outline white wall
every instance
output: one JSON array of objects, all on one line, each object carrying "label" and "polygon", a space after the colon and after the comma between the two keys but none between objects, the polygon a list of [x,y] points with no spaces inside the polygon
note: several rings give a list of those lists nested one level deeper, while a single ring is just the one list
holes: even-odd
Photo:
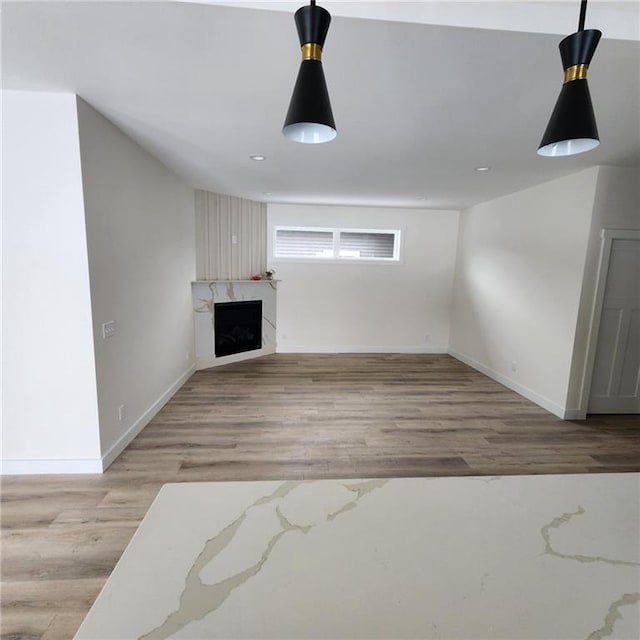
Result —
[{"label": "white wall", "polygon": [[598,172],[597,167],[473,207],[461,214],[454,295],[451,343],[451,353],[560,416],[565,415],[573,350]]},{"label": "white wall", "polygon": [[593,311],[602,241],[600,232],[604,229],[640,229],[640,172],[638,167],[626,168],[603,166],[599,169],[589,238],[573,357],[567,404],[572,417],[583,418],[586,413],[590,389],[591,373],[588,356],[591,350],[595,356],[595,335],[592,335],[592,326],[595,319]]},{"label": "white wall", "polygon": [[[122,450],[193,371],[194,360],[191,282],[195,277],[194,193],[168,169],[82,100],[78,100],[78,112],[90,274],[102,454],[107,465]],[[112,338],[102,339],[102,322],[116,321],[117,332]],[[125,414],[121,422],[118,409],[125,405]]]},{"label": "white wall", "polygon": [[87,249],[85,233],[76,101],[73,95],[3,91],[3,406],[2,453],[4,473],[74,471],[101,471]]},{"label": "white wall", "polygon": [[[278,351],[321,352],[446,352],[449,342],[450,308],[458,223],[458,212],[404,209],[286,205],[268,205],[269,249],[269,266],[276,269],[276,278],[282,280],[278,288]],[[305,263],[274,260],[272,256],[273,233],[275,225],[287,225],[375,229],[402,229],[404,238],[402,264]]]}]

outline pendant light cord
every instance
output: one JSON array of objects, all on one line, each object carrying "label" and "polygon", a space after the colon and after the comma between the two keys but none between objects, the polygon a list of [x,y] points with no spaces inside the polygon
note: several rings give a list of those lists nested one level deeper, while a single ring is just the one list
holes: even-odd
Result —
[{"label": "pendant light cord", "polygon": [[580,14],[579,19],[578,31],[583,31],[584,29],[586,14],[587,4],[587,0],[581,0]]}]

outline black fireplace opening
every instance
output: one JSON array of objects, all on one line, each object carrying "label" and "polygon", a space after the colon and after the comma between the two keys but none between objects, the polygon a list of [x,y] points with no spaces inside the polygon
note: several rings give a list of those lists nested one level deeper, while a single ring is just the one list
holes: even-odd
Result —
[{"label": "black fireplace opening", "polygon": [[215,356],[220,357],[262,348],[262,300],[237,302],[215,303],[214,309]]}]

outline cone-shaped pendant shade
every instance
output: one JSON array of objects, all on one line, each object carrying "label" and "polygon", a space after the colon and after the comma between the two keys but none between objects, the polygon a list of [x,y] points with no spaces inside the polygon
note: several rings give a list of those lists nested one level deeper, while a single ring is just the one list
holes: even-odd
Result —
[{"label": "cone-shaped pendant shade", "polygon": [[588,151],[600,145],[587,79],[573,81],[563,85],[561,92],[538,150],[538,155],[549,156],[563,156],[572,155]]},{"label": "cone-shaped pendant shade", "polygon": [[304,143],[321,143],[333,140],[337,135],[321,60],[321,52],[331,19],[330,15],[325,9],[314,5],[303,7],[296,12],[295,19],[302,48],[303,58],[299,71],[283,129],[284,136],[294,141]]},{"label": "cone-shaped pendant shade", "polygon": [[586,77],[586,71],[601,36],[601,32],[597,30],[577,31],[560,42],[560,50],[565,72],[565,81],[538,150],[538,154],[544,156],[567,156],[589,151],[599,145],[599,138],[591,99]]},{"label": "cone-shaped pendant shade", "polygon": [[336,129],[321,61],[312,60],[302,61],[283,130],[285,136],[297,142],[310,143],[320,143],[332,140],[336,135]]}]

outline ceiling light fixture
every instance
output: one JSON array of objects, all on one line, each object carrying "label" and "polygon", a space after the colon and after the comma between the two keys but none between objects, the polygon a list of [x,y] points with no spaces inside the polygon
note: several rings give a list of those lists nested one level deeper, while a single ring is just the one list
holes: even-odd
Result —
[{"label": "ceiling light fixture", "polygon": [[573,155],[592,150],[599,145],[599,138],[591,99],[586,77],[587,70],[602,34],[598,29],[584,30],[587,0],[581,0],[581,4],[578,31],[566,37],[560,42],[559,47],[564,70],[564,83],[547,127],[537,152],[539,155],[549,157]]},{"label": "ceiling light fixture", "polygon": [[258,154],[254,154],[256,155],[250,155],[249,158],[254,161],[262,161],[266,160],[266,156]]},{"label": "ceiling light fixture", "polygon": [[295,21],[302,50],[302,60],[283,128],[283,134],[294,142],[317,144],[333,140],[337,134],[321,60],[322,49],[330,25],[331,17],[328,11],[316,5],[315,0],[311,0],[310,5],[302,7],[295,13]]},{"label": "ceiling light fixture", "polygon": [[481,167],[476,167],[475,170],[477,172],[486,172],[490,170],[490,167],[488,166],[479,166]]}]

